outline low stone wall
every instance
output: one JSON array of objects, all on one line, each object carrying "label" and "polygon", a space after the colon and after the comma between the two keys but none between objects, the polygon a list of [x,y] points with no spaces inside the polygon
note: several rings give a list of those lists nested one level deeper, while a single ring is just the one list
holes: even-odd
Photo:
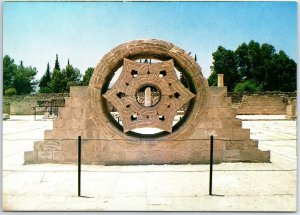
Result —
[{"label": "low stone wall", "polygon": [[35,111],[34,111],[33,107],[37,106],[37,102],[41,100],[49,100],[53,99],[66,97],[70,95],[67,93],[62,93],[54,94],[50,93],[52,94],[45,94],[25,95],[24,95],[3,96],[3,106],[8,106],[9,104],[10,109],[9,111],[11,115],[33,115]]},{"label": "low stone wall", "polygon": [[235,93],[228,93],[229,96],[231,96],[233,103],[233,107],[237,110],[237,114],[244,115],[293,115],[294,118],[296,114],[295,112],[296,106],[296,92],[288,93],[264,92],[260,93],[247,93],[243,94]]}]

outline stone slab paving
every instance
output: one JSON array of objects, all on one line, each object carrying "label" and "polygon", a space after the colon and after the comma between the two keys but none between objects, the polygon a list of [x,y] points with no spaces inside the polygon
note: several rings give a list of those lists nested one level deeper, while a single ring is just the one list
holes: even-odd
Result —
[{"label": "stone slab paving", "polygon": [[47,164],[23,165],[23,151],[32,150],[34,140],[43,139],[43,130],[52,129],[52,121],[33,121],[32,115],[18,120],[16,116],[11,120],[3,121],[3,172],[2,177],[3,183],[2,206],[5,211],[31,211],[35,210],[50,211],[181,211],[296,211],[296,170],[297,166],[296,145],[296,121],[288,120],[279,120],[283,117],[274,117],[243,116],[243,128],[251,128],[251,139],[260,139],[259,148],[263,150],[271,149],[271,163],[223,163],[214,166],[213,190],[214,196],[208,196],[208,189],[209,165],[150,165],[128,166],[106,166],[82,165],[82,197],[77,197],[77,165]]}]

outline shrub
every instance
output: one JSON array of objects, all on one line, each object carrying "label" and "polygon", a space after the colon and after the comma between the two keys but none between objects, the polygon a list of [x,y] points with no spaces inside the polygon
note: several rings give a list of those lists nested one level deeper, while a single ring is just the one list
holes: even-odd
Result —
[{"label": "shrub", "polygon": [[53,90],[51,88],[47,87],[41,87],[39,90],[40,93],[53,93]]},{"label": "shrub", "polygon": [[262,85],[258,85],[252,80],[248,80],[242,83],[239,83],[235,86],[234,91],[235,92],[257,92],[262,90]]},{"label": "shrub", "polygon": [[16,89],[14,88],[10,88],[6,90],[5,91],[5,95],[16,95],[17,93]]}]

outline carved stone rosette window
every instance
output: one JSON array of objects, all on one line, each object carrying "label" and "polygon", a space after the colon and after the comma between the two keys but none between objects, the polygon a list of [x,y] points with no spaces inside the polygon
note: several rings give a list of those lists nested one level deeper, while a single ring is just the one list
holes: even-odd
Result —
[{"label": "carved stone rosette window", "polygon": [[[174,68],[174,64],[173,59],[157,63],[140,63],[124,58],[123,69],[119,77],[111,89],[108,90],[103,96],[117,109],[122,120],[124,132],[128,132],[137,128],[150,127],[157,128],[171,133],[174,118],[178,110],[195,96],[194,94],[184,87],[177,77]],[[146,106],[142,104],[141,98],[138,96],[138,92],[147,87],[151,89],[153,100],[150,105]]]}]

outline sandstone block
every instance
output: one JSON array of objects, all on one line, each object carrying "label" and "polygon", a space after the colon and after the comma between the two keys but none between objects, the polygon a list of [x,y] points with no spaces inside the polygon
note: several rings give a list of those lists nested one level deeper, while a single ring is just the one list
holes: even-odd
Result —
[{"label": "sandstone block", "polygon": [[230,119],[234,119],[236,116],[236,110],[231,107],[229,108],[221,108],[223,109],[219,108],[219,112],[220,110],[219,115],[221,118]]},{"label": "sandstone block", "polygon": [[25,164],[29,164],[36,163],[38,159],[38,155],[36,151],[25,151],[24,154],[24,162]]},{"label": "sandstone block", "polygon": [[83,130],[75,128],[70,128],[66,130],[67,134],[67,138],[70,139],[77,140],[79,135],[80,137],[81,135],[82,140],[83,139],[85,138],[83,134]]},{"label": "sandstone block", "polygon": [[[220,140],[216,139],[215,141],[214,139],[214,143],[213,146],[214,150],[226,150],[226,142],[228,141],[224,140]],[[210,141],[208,141],[207,144],[206,150],[210,150]]]},{"label": "sandstone block", "polygon": [[232,139],[235,140],[248,140],[250,137],[250,129],[237,129],[233,128],[232,131]]},{"label": "sandstone block", "polygon": [[175,158],[174,162],[175,164],[177,163],[181,164],[179,163],[188,163],[190,159],[191,155],[190,152],[184,151],[175,151],[174,154],[175,154]]},{"label": "sandstone block", "polygon": [[205,129],[197,129],[197,131],[192,133],[191,135],[186,138],[188,139],[203,139],[207,138],[206,134]]},{"label": "sandstone block", "polygon": [[162,162],[163,159],[164,161],[164,152],[162,151],[155,150],[157,151],[145,151],[141,152],[141,160],[146,163],[151,164],[157,164]]},{"label": "sandstone block", "polygon": [[243,149],[245,144],[243,143],[247,140],[243,141],[239,141],[241,140],[236,141],[232,140],[228,140],[227,142],[226,140],[226,149],[231,150],[241,150]]},{"label": "sandstone block", "polygon": [[35,141],[34,144],[34,151],[42,151],[43,150],[43,146],[44,142],[42,141]]},{"label": "sandstone block", "polygon": [[243,150],[241,154],[241,157],[243,161],[248,162],[270,162],[270,151],[263,151],[256,149],[252,150]]},{"label": "sandstone block", "polygon": [[65,107],[63,108],[59,108],[58,111],[58,118],[53,121],[55,122],[59,119],[71,118],[71,108]]},{"label": "sandstone block", "polygon": [[61,129],[65,129],[69,127],[71,124],[72,126],[72,118],[56,118],[58,119],[54,120],[53,125],[54,128]]},{"label": "sandstone block", "polygon": [[71,151],[77,154],[77,150],[78,146],[77,140],[64,140],[66,141],[62,141],[61,145],[61,149],[64,151]]},{"label": "sandstone block", "polygon": [[166,162],[167,163],[173,163],[173,162],[175,158],[175,152],[172,150],[168,150],[170,151],[163,151],[163,155],[164,159]]},{"label": "sandstone block", "polygon": [[98,139],[98,135],[99,131],[97,130],[83,130],[82,133],[83,133],[82,138],[85,139]]},{"label": "sandstone block", "polygon": [[53,151],[53,161],[61,163],[62,162],[64,162],[64,152],[62,151]]},{"label": "sandstone block", "polygon": [[64,161],[66,161],[68,163],[73,163],[77,162],[78,158],[78,156],[76,152],[74,151],[63,151]]},{"label": "sandstone block", "polygon": [[246,140],[243,146],[243,149],[257,149],[258,147],[258,140],[253,140],[249,139],[251,140]]},{"label": "sandstone block", "polygon": [[125,155],[124,151],[108,151],[110,152],[105,153],[103,159],[104,157],[104,161],[106,165],[113,165],[122,164],[125,160]]},{"label": "sandstone block", "polygon": [[83,108],[85,105],[85,99],[81,97],[72,97],[71,103],[72,101],[71,105],[74,109],[76,107],[79,108]]},{"label": "sandstone block", "polygon": [[203,151],[201,150],[194,150],[190,152],[190,155],[189,162],[193,164],[193,163],[197,164],[195,163],[202,163],[203,161]]},{"label": "sandstone block", "polygon": [[81,119],[83,115],[83,108],[73,108],[72,113],[72,117],[77,119]]},{"label": "sandstone block", "polygon": [[228,128],[236,129],[240,129],[242,126],[242,122],[241,120],[232,118],[233,119],[223,119],[222,122],[223,127]]},{"label": "sandstone block", "polygon": [[171,142],[167,142],[168,146],[167,148],[169,149],[176,150],[185,150],[189,148],[189,144],[184,141],[179,140],[177,141]]},{"label": "sandstone block", "polygon": [[124,152],[125,154],[125,162],[129,164],[133,163],[137,163],[138,162],[141,160],[140,156],[140,152],[138,151],[126,151]]},{"label": "sandstone block", "polygon": [[108,149],[108,151],[112,152],[119,151],[124,151],[126,149],[123,144],[119,143],[121,142],[110,141],[107,145]]},{"label": "sandstone block", "polygon": [[93,130],[97,128],[93,119],[84,119],[83,122],[83,128],[87,129],[88,130]]},{"label": "sandstone block", "polygon": [[72,105],[72,99],[71,101],[70,97],[66,97],[65,100],[65,107],[63,108],[70,108]]},{"label": "sandstone block", "polygon": [[209,146],[210,142],[210,140],[208,139],[206,140],[190,140],[189,142],[187,141],[186,140],[185,144],[189,144],[191,146],[187,149],[191,151],[197,150],[195,151],[200,151],[207,150]]},{"label": "sandstone block", "polygon": [[57,140],[46,140],[42,143],[44,143],[43,146],[43,150],[47,151],[60,150],[61,150],[61,141]]},{"label": "sandstone block", "polygon": [[42,162],[49,162],[53,161],[53,152],[51,151],[38,151],[38,160]]},{"label": "sandstone block", "polygon": [[[223,158],[224,152],[226,151],[222,150],[214,150],[213,155],[213,163],[219,163],[224,161]],[[210,163],[210,150],[205,150],[207,151],[203,151],[202,154],[203,159],[201,163]]]},{"label": "sandstone block", "polygon": [[45,130],[44,133],[44,139],[54,139],[54,137],[53,132],[54,134],[53,130]]},{"label": "sandstone block", "polygon": [[86,92],[87,86],[71,86],[70,89],[70,97],[84,97],[86,96]]},{"label": "sandstone block", "polygon": [[82,147],[82,151],[95,151],[96,149],[96,147],[97,141],[85,140],[83,138],[81,146]]},{"label": "sandstone block", "polygon": [[90,164],[91,160],[91,156],[92,158],[93,156],[92,154],[96,152],[88,151],[84,151],[84,149],[81,153],[81,159],[82,163],[86,164]]},{"label": "sandstone block", "polygon": [[241,160],[242,156],[241,155],[241,151],[239,150],[227,150],[225,151],[224,152],[223,157],[223,161],[228,162],[242,161]]}]

